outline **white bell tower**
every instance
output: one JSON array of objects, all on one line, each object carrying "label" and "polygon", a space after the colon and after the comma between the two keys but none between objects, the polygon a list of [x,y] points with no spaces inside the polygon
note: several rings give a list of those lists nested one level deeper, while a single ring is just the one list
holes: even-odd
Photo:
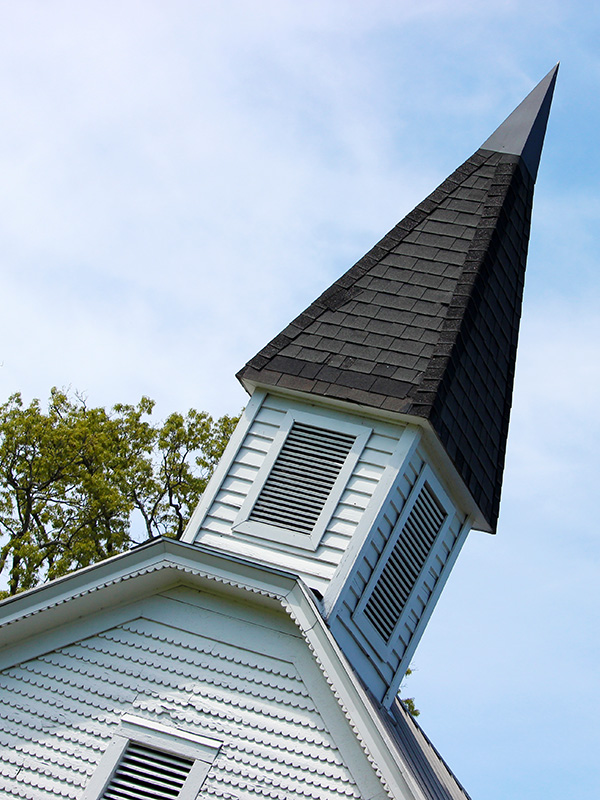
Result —
[{"label": "white bell tower", "polygon": [[333,636],[374,697],[389,707],[444,584],[471,527],[494,533],[498,515],[534,185],[558,67],[547,75],[483,146],[243,368],[238,376],[252,397],[183,539],[299,575],[314,592]]}]

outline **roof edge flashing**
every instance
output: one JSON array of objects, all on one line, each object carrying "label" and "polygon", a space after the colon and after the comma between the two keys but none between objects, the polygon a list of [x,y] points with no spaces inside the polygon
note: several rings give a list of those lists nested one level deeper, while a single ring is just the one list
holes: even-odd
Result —
[{"label": "roof edge flashing", "polygon": [[537,176],[541,155],[559,64],[556,64],[518,106],[482,145],[480,149],[519,156],[534,180]]}]

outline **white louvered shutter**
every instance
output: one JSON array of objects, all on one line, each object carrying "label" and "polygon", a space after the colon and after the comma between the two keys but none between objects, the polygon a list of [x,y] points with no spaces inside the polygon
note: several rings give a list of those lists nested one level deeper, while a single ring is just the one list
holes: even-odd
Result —
[{"label": "white louvered shutter", "polygon": [[441,530],[447,517],[446,512],[428,484],[424,483],[405,522],[394,546],[388,554],[384,565],[364,608],[364,614],[385,642],[389,641],[398,620],[412,590],[421,572],[437,536]]},{"label": "white louvered shutter", "polygon": [[294,422],[249,516],[249,520],[262,522],[299,533],[310,534],[316,523],[356,438],[351,435],[298,422]]},{"label": "white louvered shutter", "polygon": [[101,800],[176,800],[192,768],[194,761],[141,745],[130,741],[109,783],[102,794]]}]

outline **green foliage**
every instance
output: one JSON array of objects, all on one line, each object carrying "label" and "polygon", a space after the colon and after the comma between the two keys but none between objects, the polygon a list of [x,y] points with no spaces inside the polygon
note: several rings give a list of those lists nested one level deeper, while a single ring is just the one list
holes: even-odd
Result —
[{"label": "green foliage", "polygon": [[84,399],[52,388],[47,411],[43,411],[38,399],[25,408],[20,394],[13,395],[0,409],[0,575],[8,589],[2,597],[31,588],[42,580],[55,578],[127,549],[134,541],[132,531],[138,513],[147,537],[162,535],[180,536],[221,455],[238,419],[226,415],[215,421],[207,413],[191,409],[185,416],[175,412],[159,425],[150,423],[154,402],[144,396],[136,406],[116,404],[110,413],[103,408],[88,408]]},{"label": "green foliage", "polygon": [[[416,707],[414,698],[409,697],[407,698],[400,698],[400,700],[410,715],[416,718],[420,715],[420,711]],[[409,667],[406,672],[404,680],[413,673],[414,668]],[[401,691],[404,686],[404,681],[401,686]]]}]

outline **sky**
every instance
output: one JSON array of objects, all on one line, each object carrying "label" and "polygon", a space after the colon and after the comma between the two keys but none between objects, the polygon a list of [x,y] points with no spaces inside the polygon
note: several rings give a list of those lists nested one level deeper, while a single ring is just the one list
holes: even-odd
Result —
[{"label": "sky", "polygon": [[474,800],[597,800],[600,783],[599,685],[600,535],[596,510],[600,403],[600,6],[584,1],[369,0],[138,1],[0,0],[0,298],[0,403],[16,392],[46,400],[52,385],[80,391],[93,406],[155,398],[157,417],[194,407],[218,414],[238,412],[247,400],[234,373],[476,149],[559,59],[561,64],[537,185],[503,495],[497,536],[471,533],[419,647],[405,693],[415,696],[422,726]]}]

